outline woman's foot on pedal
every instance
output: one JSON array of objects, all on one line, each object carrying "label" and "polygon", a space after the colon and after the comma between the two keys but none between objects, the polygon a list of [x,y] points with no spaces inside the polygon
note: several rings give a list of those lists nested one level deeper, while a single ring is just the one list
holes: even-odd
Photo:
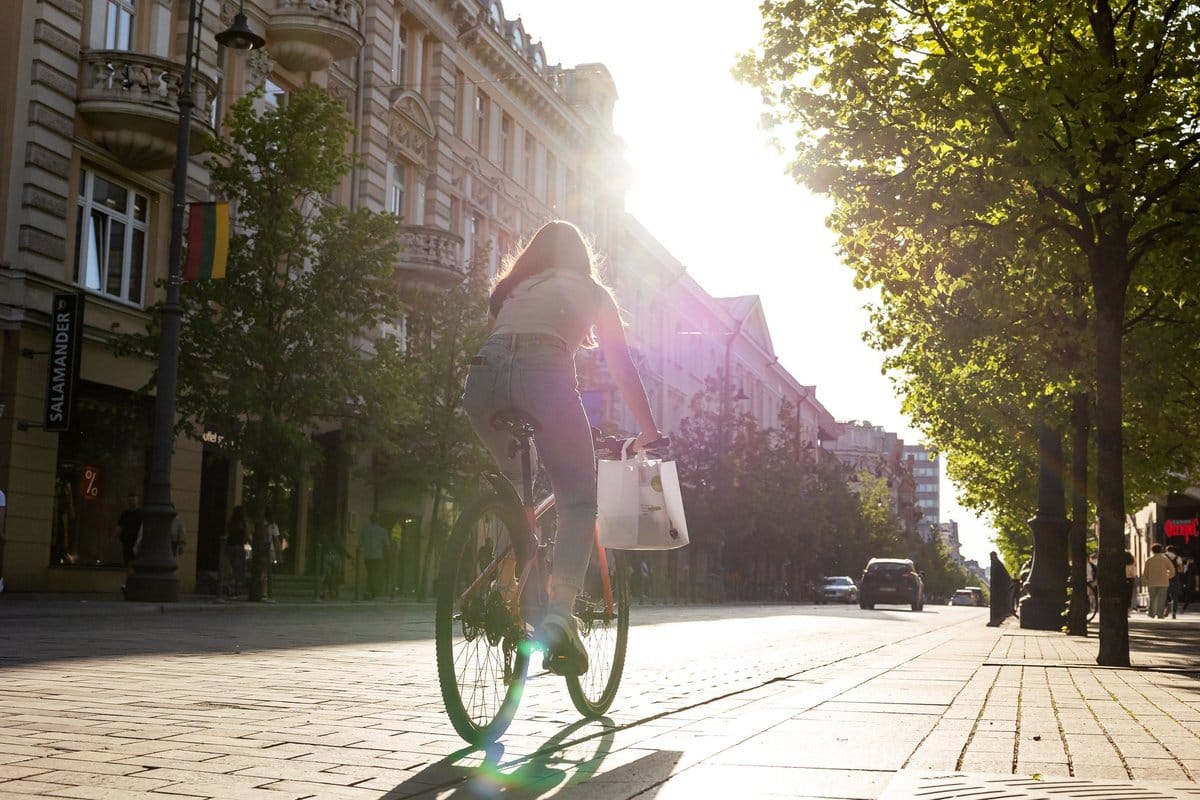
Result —
[{"label": "woman's foot on pedal", "polygon": [[586,650],[580,638],[575,618],[556,611],[549,611],[542,622],[539,638],[546,648],[543,663],[543,668],[554,674],[562,676],[580,676],[588,671],[588,658]]}]

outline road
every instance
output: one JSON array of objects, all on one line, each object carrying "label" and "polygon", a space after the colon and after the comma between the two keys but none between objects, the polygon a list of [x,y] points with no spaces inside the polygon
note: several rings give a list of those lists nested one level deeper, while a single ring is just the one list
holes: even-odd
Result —
[{"label": "road", "polygon": [[982,626],[986,609],[928,606],[919,614],[902,607],[811,606],[635,607],[625,681],[608,721],[584,723],[574,711],[559,678],[534,674],[516,720],[499,745],[486,753],[467,751],[444,717],[434,668],[432,605],[400,604],[389,606],[325,608],[242,606],[188,612],[5,620],[0,643],[0,797],[55,796],[110,798],[157,797],[318,798],[441,797],[456,787],[474,797],[481,780],[505,787],[576,785],[617,766],[668,773],[691,750],[704,747],[703,737],[681,737],[676,750],[662,749],[654,763],[622,764],[627,744],[674,729],[684,720],[726,715],[721,740],[729,744],[730,709],[780,680],[811,681],[816,692],[844,664],[873,677],[896,664],[882,656],[900,642],[907,652],[946,643],[960,626]]}]

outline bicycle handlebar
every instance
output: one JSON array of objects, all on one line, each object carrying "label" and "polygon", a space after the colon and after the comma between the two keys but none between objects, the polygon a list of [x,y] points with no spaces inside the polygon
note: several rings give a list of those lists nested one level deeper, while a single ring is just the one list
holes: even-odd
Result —
[{"label": "bicycle handlebar", "polygon": [[[622,458],[623,453],[627,446],[629,455],[633,455],[636,451],[634,447],[635,439],[610,436],[604,436],[599,430],[592,428],[595,450],[599,458],[618,460]],[[665,436],[647,444],[644,449],[648,457],[660,459],[665,459],[669,456],[670,438]]]}]

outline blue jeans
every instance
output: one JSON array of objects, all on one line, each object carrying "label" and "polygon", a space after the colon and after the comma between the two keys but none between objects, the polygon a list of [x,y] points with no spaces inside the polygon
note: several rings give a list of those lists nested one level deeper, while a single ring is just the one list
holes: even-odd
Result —
[{"label": "blue jeans", "polygon": [[543,464],[556,499],[557,527],[553,563],[552,585],[581,590],[593,543],[596,520],[596,472],[591,427],[582,403],[573,355],[562,341],[548,335],[492,335],[481,348],[477,364],[471,365],[465,385],[464,407],[473,427],[500,470],[520,491],[521,478],[520,458],[510,452],[511,437],[506,430],[495,430],[490,422],[497,411],[514,409],[531,416],[538,422],[535,437],[536,454]]}]

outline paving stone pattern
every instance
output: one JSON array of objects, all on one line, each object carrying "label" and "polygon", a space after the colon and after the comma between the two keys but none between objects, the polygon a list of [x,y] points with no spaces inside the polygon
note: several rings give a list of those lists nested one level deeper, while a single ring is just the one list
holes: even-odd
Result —
[{"label": "paving stone pattern", "polygon": [[487,797],[656,798],[941,798],[960,782],[981,799],[1038,797],[1002,780],[1053,780],[1061,798],[1087,781],[1160,794],[1114,794],[1110,797],[1191,797],[1200,777],[1200,614],[1174,622],[1134,619],[1134,670],[1095,667],[1096,639],[985,626],[985,611],[927,607],[925,612],[824,607],[637,607],[625,682],[610,718],[588,722],[574,712],[559,678],[532,675],[517,719],[502,741],[484,752],[466,749],[444,717],[433,664],[431,606],[416,604],[292,608],[247,606],[180,608],[157,614],[104,605],[86,611],[47,602],[42,613],[7,614],[0,603],[0,798],[483,798]]}]

